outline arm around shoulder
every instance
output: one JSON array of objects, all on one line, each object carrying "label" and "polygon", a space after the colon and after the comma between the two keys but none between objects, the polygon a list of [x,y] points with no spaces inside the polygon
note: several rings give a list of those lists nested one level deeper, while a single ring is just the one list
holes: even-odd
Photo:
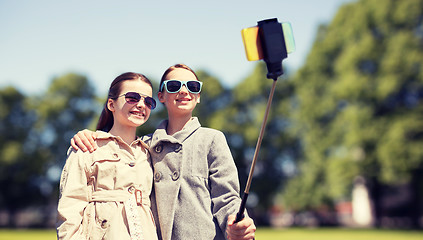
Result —
[{"label": "arm around shoulder", "polygon": [[79,150],[79,149],[84,152],[88,150],[90,152],[91,152],[95,151],[98,147],[95,141],[97,137],[97,133],[87,129],[83,129],[85,130],[80,131],[76,134],[75,134],[71,140],[71,145],[75,150]]}]

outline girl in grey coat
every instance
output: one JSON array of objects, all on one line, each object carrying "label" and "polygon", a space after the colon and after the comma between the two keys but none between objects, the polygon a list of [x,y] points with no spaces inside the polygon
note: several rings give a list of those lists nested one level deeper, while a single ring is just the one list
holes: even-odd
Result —
[{"label": "girl in grey coat", "polygon": [[[161,79],[158,96],[160,102],[164,103],[168,113],[168,119],[161,123],[158,128],[152,135],[145,137],[146,143],[150,144],[150,151],[154,172],[154,196],[157,208],[153,210],[159,223],[159,235],[163,239],[225,239],[225,232],[229,214],[236,214],[241,201],[239,197],[239,187],[237,170],[225,138],[222,132],[213,129],[201,127],[198,119],[192,116],[192,112],[200,100],[200,93],[202,85],[195,73],[187,65],[177,64],[167,69]],[[252,231],[256,228],[251,226]]]},{"label": "girl in grey coat", "polygon": [[[187,65],[179,64],[169,67],[162,76],[158,95],[159,101],[165,105],[168,113],[168,120],[163,121],[154,133],[143,138],[150,147],[150,152],[154,176],[154,188],[152,194],[152,209],[158,230],[159,239],[168,240],[191,239],[253,239],[256,228],[251,218],[247,217],[234,225],[235,215],[240,205],[239,188],[237,171],[224,135],[220,131],[208,128],[201,127],[198,119],[192,116],[193,110],[200,101],[200,93],[202,85],[195,73]],[[72,141],[75,148],[75,142],[84,149],[83,143],[89,147],[90,138],[86,138],[86,131],[77,134]]]}]

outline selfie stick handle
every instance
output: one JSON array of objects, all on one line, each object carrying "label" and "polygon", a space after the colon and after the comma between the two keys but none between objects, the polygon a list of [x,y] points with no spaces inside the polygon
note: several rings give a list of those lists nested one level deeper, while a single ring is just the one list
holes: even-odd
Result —
[{"label": "selfie stick handle", "polygon": [[278,78],[274,79],[273,83],[268,99],[267,106],[265,111],[264,118],[259,135],[259,137],[257,142],[255,151],[248,178],[241,204],[238,212],[236,215],[235,223],[241,221],[244,217],[245,206],[246,204],[253,175],[256,162],[261,145],[265,129],[270,108],[275,90],[277,79]]}]

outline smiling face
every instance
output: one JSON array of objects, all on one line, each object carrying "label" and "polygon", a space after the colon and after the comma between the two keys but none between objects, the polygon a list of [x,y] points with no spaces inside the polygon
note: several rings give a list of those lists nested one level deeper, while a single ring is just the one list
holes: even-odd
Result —
[{"label": "smiling face", "polygon": [[113,125],[113,129],[124,129],[131,128],[135,129],[147,121],[151,113],[151,109],[145,105],[143,96],[138,103],[132,104],[126,101],[125,96],[121,96],[129,92],[136,92],[142,94],[140,95],[152,96],[152,89],[150,85],[140,80],[128,80],[123,82],[121,86],[121,90],[118,98],[114,99],[109,99],[107,105],[109,109],[113,114],[114,123]]},{"label": "smiling face", "polygon": [[[188,91],[188,90],[184,84],[180,91],[176,93],[168,93],[165,89],[158,93],[159,101],[163,103],[166,107],[168,111],[169,116],[181,116],[192,115],[192,112],[200,100],[200,94],[194,94]],[[175,68],[167,74],[164,80],[177,80],[186,81],[193,80],[197,81],[196,77],[191,71],[181,68]]]}]

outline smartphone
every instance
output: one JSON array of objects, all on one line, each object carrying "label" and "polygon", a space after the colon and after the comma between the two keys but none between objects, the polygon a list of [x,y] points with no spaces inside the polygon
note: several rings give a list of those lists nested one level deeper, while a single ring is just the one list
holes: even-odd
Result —
[{"label": "smartphone", "polygon": [[[259,33],[259,29],[258,25],[253,27],[247,28],[241,30],[241,33],[245,50],[246,56],[248,61],[255,61],[263,59],[263,53],[260,40]],[[295,51],[295,45],[292,28],[290,23],[286,22],[281,24],[285,41],[285,45],[287,50],[287,53],[291,53]]]},{"label": "smartphone", "polygon": [[260,27],[256,26],[254,27],[246,28],[241,30],[242,37],[246,55],[248,61],[256,61],[262,59],[263,59],[263,54],[261,46],[261,44],[258,32],[259,32],[259,28]]}]

